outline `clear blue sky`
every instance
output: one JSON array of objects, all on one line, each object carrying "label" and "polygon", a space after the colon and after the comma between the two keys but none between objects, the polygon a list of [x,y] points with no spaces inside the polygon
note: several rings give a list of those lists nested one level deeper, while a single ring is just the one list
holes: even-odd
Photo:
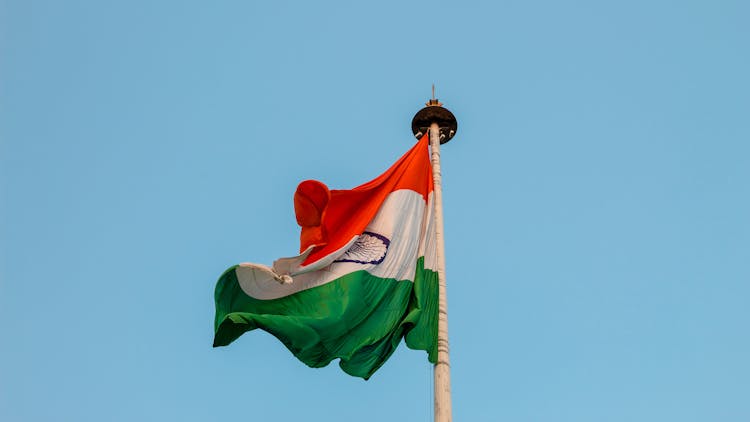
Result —
[{"label": "clear blue sky", "polygon": [[435,2],[55,1],[3,0],[0,9],[0,421],[300,421],[431,421],[431,370],[424,353],[401,348],[369,382],[347,376],[335,365],[309,370],[266,332],[250,332],[228,348],[212,349],[213,287],[224,268],[241,261],[267,262],[296,252],[298,237],[291,197],[298,181],[314,177],[334,188],[349,188],[375,177],[411,145],[410,121],[436,82],[438,96],[459,118],[459,133],[442,151],[455,421],[681,421],[750,421],[750,6],[744,1],[539,1]]}]

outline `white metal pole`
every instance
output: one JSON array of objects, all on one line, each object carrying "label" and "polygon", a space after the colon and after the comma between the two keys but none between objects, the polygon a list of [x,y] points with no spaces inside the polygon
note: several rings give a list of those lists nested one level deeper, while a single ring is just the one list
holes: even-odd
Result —
[{"label": "white metal pole", "polygon": [[438,349],[437,362],[434,367],[434,422],[452,422],[451,392],[450,385],[450,370],[448,332],[445,263],[445,252],[443,232],[443,216],[440,159],[440,130],[437,123],[432,123],[429,130],[430,134],[431,156],[434,186],[434,204],[436,231],[437,261],[439,282],[438,333],[437,345]]}]

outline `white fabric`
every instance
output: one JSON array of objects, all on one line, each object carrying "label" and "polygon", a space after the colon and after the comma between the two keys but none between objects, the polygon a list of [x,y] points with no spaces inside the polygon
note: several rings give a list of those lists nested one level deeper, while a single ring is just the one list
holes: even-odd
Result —
[{"label": "white fabric", "polygon": [[[274,264],[274,269],[256,264],[242,264],[236,268],[237,279],[244,292],[254,298],[265,300],[274,299],[290,295],[300,291],[322,285],[354,271],[364,270],[377,277],[389,279],[413,281],[418,257],[425,256],[425,268],[436,269],[435,238],[434,224],[432,220],[432,192],[427,204],[421,194],[410,190],[397,190],[388,195],[377,214],[364,231],[386,237],[390,242],[385,257],[381,263],[336,262],[356,243],[356,237],[340,250],[313,264],[315,270],[298,266],[309,251],[298,257],[279,259]],[[294,282],[287,284],[280,283],[280,277],[285,274],[291,274]]]}]

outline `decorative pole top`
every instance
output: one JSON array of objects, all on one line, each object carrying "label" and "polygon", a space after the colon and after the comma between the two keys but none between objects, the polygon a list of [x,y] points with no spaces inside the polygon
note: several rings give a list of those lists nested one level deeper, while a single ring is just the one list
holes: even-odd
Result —
[{"label": "decorative pole top", "polygon": [[414,117],[412,121],[412,131],[417,139],[421,138],[428,130],[432,123],[438,123],[440,130],[440,143],[444,144],[451,140],[457,131],[457,121],[454,115],[448,110],[441,105],[443,105],[435,96],[435,87],[433,83],[432,88],[432,98],[427,102],[425,107],[418,112]]},{"label": "decorative pole top", "polygon": [[424,104],[427,106],[442,106],[443,104],[436,99],[435,96],[435,86],[436,85],[432,84],[432,98],[426,103]]}]

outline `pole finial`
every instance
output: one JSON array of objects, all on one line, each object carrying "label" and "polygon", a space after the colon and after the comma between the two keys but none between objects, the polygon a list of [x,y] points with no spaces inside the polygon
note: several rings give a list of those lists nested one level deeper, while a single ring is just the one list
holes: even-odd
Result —
[{"label": "pole finial", "polygon": [[435,96],[435,87],[433,83],[432,88],[432,98],[426,103],[426,107],[422,108],[412,119],[412,132],[418,140],[425,134],[426,134],[433,123],[437,123],[440,129],[440,144],[446,143],[453,138],[457,130],[457,121],[455,117],[449,110],[445,109]]},{"label": "pole finial", "polygon": [[435,85],[433,82],[432,87],[432,98],[426,103],[424,103],[428,106],[442,106],[442,103],[439,102],[438,99],[435,98]]}]

